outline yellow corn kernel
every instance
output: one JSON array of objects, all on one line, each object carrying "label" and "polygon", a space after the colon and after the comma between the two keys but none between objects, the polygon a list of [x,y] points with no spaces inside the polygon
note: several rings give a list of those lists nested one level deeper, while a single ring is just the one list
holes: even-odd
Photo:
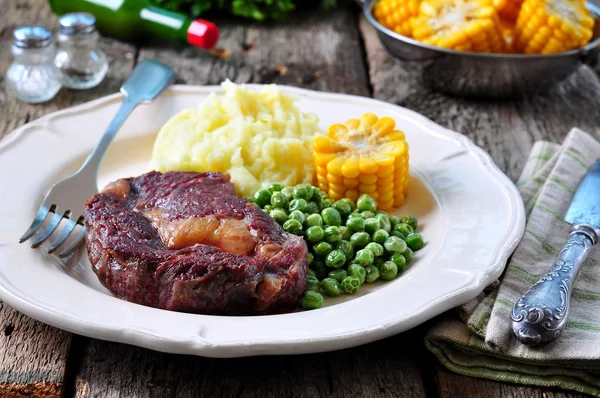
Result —
[{"label": "yellow corn kernel", "polygon": [[378,0],[373,7],[373,15],[378,22],[387,28],[401,35],[408,37],[412,37],[412,28],[414,20],[417,16],[419,11],[419,6],[422,0]]},{"label": "yellow corn kernel", "polygon": [[366,193],[382,203],[380,208],[387,211],[403,203],[406,194],[409,171],[408,163],[409,159],[408,146],[403,133],[395,128],[395,122],[389,117],[379,118],[370,112],[357,119],[352,119],[343,124],[334,124],[328,129],[326,137],[316,139],[313,146],[316,168],[316,178],[320,188],[335,200],[345,197],[355,200],[361,195]]},{"label": "yellow corn kernel", "polygon": [[528,54],[547,54],[567,51],[585,46],[593,35],[594,21],[583,0],[524,0],[515,25],[514,34],[514,43],[516,51]]},{"label": "yellow corn kernel", "polygon": [[502,34],[498,14],[494,7],[493,0],[423,0],[420,6],[419,16],[413,22],[413,35],[415,39],[436,46],[462,51],[487,52],[505,52],[506,48]]}]

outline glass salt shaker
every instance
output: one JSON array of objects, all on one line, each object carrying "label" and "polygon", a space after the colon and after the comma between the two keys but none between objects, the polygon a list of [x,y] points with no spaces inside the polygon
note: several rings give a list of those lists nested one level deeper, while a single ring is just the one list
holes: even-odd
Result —
[{"label": "glass salt shaker", "polygon": [[77,12],[63,15],[59,19],[59,30],[58,37],[59,49],[54,60],[54,64],[58,70],[63,86],[74,89],[87,89],[97,86],[104,78],[108,69],[108,63],[106,55],[98,46],[98,34],[96,30],[94,16],[88,13]]},{"label": "glass salt shaker", "polygon": [[56,52],[56,48],[52,40],[52,33],[46,28],[39,26],[23,26],[14,30],[13,35],[12,53],[14,58],[13,62],[6,71],[6,81],[9,94],[21,101],[32,103],[38,103],[45,102],[53,98],[61,88],[59,78],[53,66],[53,59]]}]

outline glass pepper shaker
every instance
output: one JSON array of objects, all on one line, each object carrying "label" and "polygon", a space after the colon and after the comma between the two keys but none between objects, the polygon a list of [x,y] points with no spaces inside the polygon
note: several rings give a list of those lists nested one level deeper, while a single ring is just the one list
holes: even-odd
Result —
[{"label": "glass pepper shaker", "polygon": [[104,78],[108,69],[108,63],[106,55],[98,46],[98,34],[96,30],[94,16],[88,13],[77,12],[63,15],[59,19],[59,30],[58,37],[59,49],[54,59],[54,63],[59,72],[63,86],[74,89],[87,89],[97,86]]},{"label": "glass pepper shaker", "polygon": [[6,71],[6,81],[9,94],[22,101],[30,103],[38,103],[45,102],[53,98],[61,88],[59,78],[53,66],[53,59],[56,52],[56,48],[52,40],[52,33],[46,28],[39,26],[23,26],[14,30],[13,35],[12,53],[14,58],[13,62]]}]

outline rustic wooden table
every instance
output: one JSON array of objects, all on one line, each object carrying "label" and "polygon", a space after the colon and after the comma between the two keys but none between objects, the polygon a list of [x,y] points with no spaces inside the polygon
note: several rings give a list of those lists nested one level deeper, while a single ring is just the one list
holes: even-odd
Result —
[{"label": "rustic wooden table", "polygon": [[[237,82],[276,83],[373,97],[401,105],[421,113],[442,125],[465,134],[491,153],[497,165],[515,180],[534,141],[542,139],[560,142],[574,125],[600,137],[599,80],[594,70],[585,67],[552,92],[514,102],[474,102],[429,92],[419,83],[419,65],[391,59],[382,49],[373,31],[361,18],[357,7],[348,2],[334,11],[300,10],[287,24],[261,25],[245,21],[217,19],[222,31],[220,46],[227,50],[224,58],[178,44],[154,44],[138,46],[104,38],[102,44],[110,59],[110,74],[98,88],[80,92],[63,90],[49,103],[35,106],[19,103],[6,95],[4,80],[0,80],[0,138],[17,127],[50,112],[116,92],[137,61],[146,58],[158,59],[172,66],[178,74],[178,84],[217,84],[227,78]],[[519,386],[458,376],[442,368],[423,347],[423,335],[433,320],[409,332],[371,344],[338,352],[290,357],[264,357],[222,360],[164,354],[140,348],[81,337],[44,325],[0,304],[0,396],[155,397],[269,396],[273,397],[354,396],[377,397],[462,397],[471,396],[500,397],[575,397],[571,393]],[[56,27],[56,20],[44,0],[0,0],[0,71],[5,71],[11,60],[9,52],[12,30],[19,25],[36,23]]]}]

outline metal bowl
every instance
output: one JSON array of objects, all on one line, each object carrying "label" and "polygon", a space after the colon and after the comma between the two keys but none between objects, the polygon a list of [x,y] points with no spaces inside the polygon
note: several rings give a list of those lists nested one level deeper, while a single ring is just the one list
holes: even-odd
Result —
[{"label": "metal bowl", "polygon": [[581,65],[594,63],[600,51],[600,7],[588,2],[587,6],[596,19],[592,41],[582,49],[547,55],[496,54],[455,51],[429,45],[400,35],[378,23],[372,14],[371,10],[376,0],[356,1],[362,5],[365,17],[376,30],[382,45],[392,56],[405,60],[423,63],[423,82],[432,89],[449,94],[467,97],[513,98],[547,89],[569,76]]}]

